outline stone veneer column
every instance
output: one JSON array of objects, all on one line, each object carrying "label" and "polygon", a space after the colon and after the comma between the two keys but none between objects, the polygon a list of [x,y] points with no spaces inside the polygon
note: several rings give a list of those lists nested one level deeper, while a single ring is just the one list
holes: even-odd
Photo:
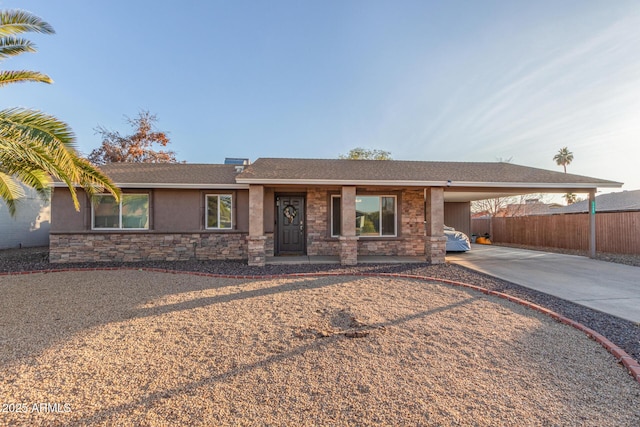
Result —
[{"label": "stone veneer column", "polygon": [[343,186],[341,197],[341,236],[339,237],[340,245],[340,260],[342,265],[357,265],[357,246],[358,238],[356,235],[355,221],[356,213],[355,207],[356,199],[356,186]]},{"label": "stone veneer column", "polygon": [[253,266],[264,266],[266,261],[266,253],[265,249],[266,241],[266,237],[264,233],[264,187],[261,185],[249,185],[249,236],[247,237],[248,249],[248,265]]},{"label": "stone veneer column", "polygon": [[425,251],[426,261],[432,264],[440,264],[445,262],[446,250],[446,243],[447,239],[444,233],[444,189],[440,187],[431,187],[426,189],[426,224]]}]

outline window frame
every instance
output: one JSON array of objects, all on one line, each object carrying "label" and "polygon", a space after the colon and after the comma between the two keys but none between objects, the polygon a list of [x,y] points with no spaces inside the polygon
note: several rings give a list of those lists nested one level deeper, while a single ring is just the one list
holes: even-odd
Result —
[{"label": "window frame", "polygon": [[[334,229],[334,199],[342,200],[341,199],[341,195],[339,194],[332,194],[330,204],[331,202],[330,211],[330,225],[329,223],[331,237],[337,238],[341,236],[341,222],[338,226],[339,234],[335,234],[333,233]],[[340,214],[340,221],[341,219],[341,212]]]},{"label": "window frame", "polygon": [[[394,238],[398,237],[398,196],[393,194],[361,194],[356,195],[356,199],[359,197],[378,197],[379,221],[379,235],[364,235],[356,234],[357,237],[367,239]],[[394,199],[394,222],[393,220],[394,227],[393,234],[382,234],[383,230],[382,223],[383,219],[382,210],[382,199],[386,197]],[[335,235],[333,232],[334,228],[334,199],[341,199],[341,194],[332,194],[330,204],[331,204],[330,211],[330,225],[329,223],[331,237],[336,238],[341,236],[341,234]],[[341,233],[341,223],[338,227]]]},{"label": "window frame", "polygon": [[[205,195],[205,206],[204,225],[206,230],[224,231],[233,230],[234,228],[233,211],[234,213],[234,198],[232,193],[209,193]],[[220,227],[221,221],[220,197],[224,197],[225,196],[230,198],[230,210],[229,227]],[[217,209],[217,221],[218,227],[209,227],[209,197],[214,197],[218,198]]]},{"label": "window frame", "polygon": [[[150,209],[151,198],[149,193],[123,193],[118,204],[118,227],[97,227],[95,223],[95,213],[96,204],[94,201],[98,198],[111,197],[115,202],[115,197],[110,194],[101,194],[93,195],[91,199],[91,229],[97,231],[146,231],[150,229],[149,225],[150,223]],[[128,196],[146,196],[147,200],[146,221],[146,227],[138,228],[128,228],[123,227],[123,201]]]}]

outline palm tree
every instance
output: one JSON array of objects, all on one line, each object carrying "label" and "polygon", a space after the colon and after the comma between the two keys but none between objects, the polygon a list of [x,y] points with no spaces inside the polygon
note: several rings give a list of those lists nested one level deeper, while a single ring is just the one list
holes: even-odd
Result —
[{"label": "palm tree", "polygon": [[[79,210],[79,204],[75,187],[80,185],[90,195],[106,190],[119,199],[120,191],[104,173],[77,154],[75,147],[75,136],[68,125],[52,116],[39,111],[22,108],[9,108],[0,110],[0,197],[6,204],[11,215],[15,215],[18,201],[25,195],[22,184],[34,189],[43,197],[48,197],[52,177],[62,182],[69,188],[75,208]],[[15,36],[27,32],[53,34],[54,30],[49,24],[28,12],[17,10],[0,11],[0,61],[23,53],[36,51],[34,44],[27,40]],[[2,71],[0,73],[0,87],[11,83],[26,82],[52,83],[50,76],[34,71]]]},{"label": "palm tree", "polygon": [[569,151],[567,147],[563,147],[554,157],[553,160],[556,161],[557,165],[562,166],[563,166],[564,170],[565,174],[566,172],[566,166],[572,162],[573,158],[573,153]]}]

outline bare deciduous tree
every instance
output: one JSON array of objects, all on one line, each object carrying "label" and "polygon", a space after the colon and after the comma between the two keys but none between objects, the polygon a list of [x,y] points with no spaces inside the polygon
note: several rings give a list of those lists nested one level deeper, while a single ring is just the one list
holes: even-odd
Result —
[{"label": "bare deciduous tree", "polygon": [[100,126],[96,128],[96,132],[102,136],[102,143],[100,147],[92,151],[88,158],[94,165],[102,165],[108,163],[126,162],[141,163],[177,163],[176,152],[169,150],[153,150],[154,143],[164,148],[171,142],[166,132],[154,130],[154,125],[157,121],[157,117],[148,111],[141,111],[135,119],[127,117],[127,121],[135,130],[132,135],[123,136],[119,132],[110,130]]}]

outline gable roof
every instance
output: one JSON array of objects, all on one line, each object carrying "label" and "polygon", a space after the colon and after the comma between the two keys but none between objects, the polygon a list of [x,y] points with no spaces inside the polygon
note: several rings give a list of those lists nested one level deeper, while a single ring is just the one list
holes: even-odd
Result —
[{"label": "gable roof", "polygon": [[382,185],[472,187],[518,187],[541,188],[586,188],[608,187],[617,188],[623,184],[617,182],[500,162],[445,162],[377,160],[308,159],[260,158],[238,175],[237,182],[251,184],[315,184],[338,185]]}]

